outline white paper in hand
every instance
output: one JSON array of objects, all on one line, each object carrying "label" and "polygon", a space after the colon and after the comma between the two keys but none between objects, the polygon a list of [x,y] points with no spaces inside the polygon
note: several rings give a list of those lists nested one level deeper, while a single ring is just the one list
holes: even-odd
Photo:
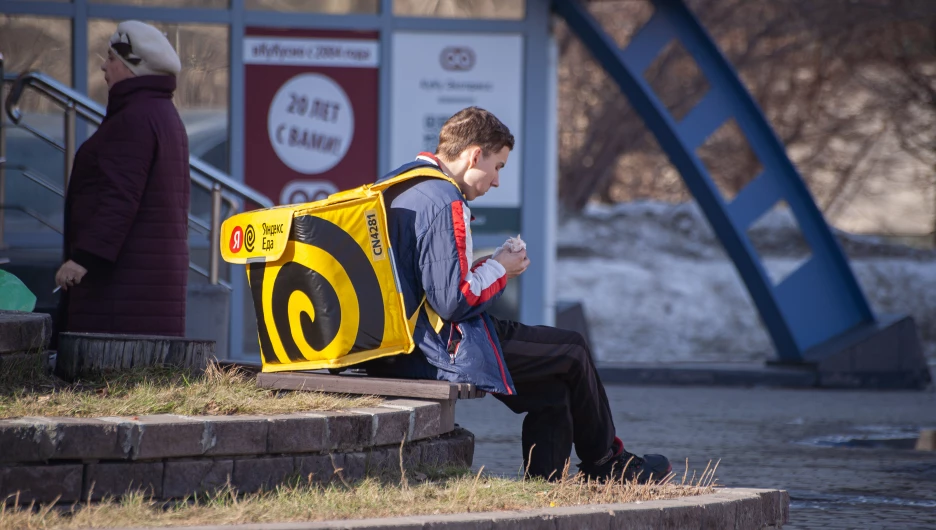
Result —
[{"label": "white paper in hand", "polygon": [[526,243],[521,239],[519,233],[518,236],[509,238],[504,244],[505,249],[511,252],[519,252],[526,249]]}]

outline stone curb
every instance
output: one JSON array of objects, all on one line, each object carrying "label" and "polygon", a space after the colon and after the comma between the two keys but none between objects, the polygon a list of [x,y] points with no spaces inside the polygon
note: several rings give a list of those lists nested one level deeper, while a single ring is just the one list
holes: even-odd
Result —
[{"label": "stone curb", "polygon": [[309,453],[338,450],[347,451],[382,445],[399,444],[405,436],[408,442],[434,437],[451,431],[453,427],[443,420],[443,408],[438,402],[407,399],[389,399],[376,407],[347,409],[340,412],[306,412],[280,415],[214,416],[153,415],[147,416],[87,418],[28,417],[0,421],[0,464],[17,464],[63,460],[148,460],[185,457]]},{"label": "stone curb", "polygon": [[364,530],[471,530],[561,530],[586,529],[590,530],[647,529],[677,529],[750,530],[766,528],[780,528],[789,521],[789,494],[783,490],[751,489],[732,488],[719,490],[713,494],[669,500],[622,504],[610,504],[517,511],[492,512],[333,521],[178,527],[187,530]]},{"label": "stone curb", "polygon": [[46,464],[0,466],[0,499],[11,505],[18,499],[20,504],[99,500],[107,496],[119,497],[131,491],[142,491],[159,499],[179,499],[195,493],[215,491],[229,484],[242,494],[271,488],[292,479],[307,480],[320,484],[343,481],[351,482],[369,476],[395,475],[399,473],[401,458],[406,469],[453,465],[471,467],[474,449],[474,435],[463,429],[456,430],[436,438],[420,440],[403,446],[396,444],[356,451],[270,455],[226,456],[136,461],[125,460],[70,462]]}]

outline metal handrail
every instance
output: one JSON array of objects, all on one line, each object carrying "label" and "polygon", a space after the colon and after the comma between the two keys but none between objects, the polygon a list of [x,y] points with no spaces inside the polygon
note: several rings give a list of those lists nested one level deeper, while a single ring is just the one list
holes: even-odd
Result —
[{"label": "metal handrail", "polygon": [[[28,167],[20,165],[7,166],[8,169],[19,171],[22,176],[61,197],[64,198],[64,190],[53,183],[41,173]],[[209,234],[211,229],[210,225],[190,213],[188,215],[188,223],[202,233]]]},{"label": "metal handrail", "polygon": [[64,193],[62,189],[47,179],[44,175],[37,171],[24,166],[14,165],[7,168],[19,171],[22,176],[36,183],[46,189],[64,198]]},{"label": "metal handrail", "polygon": [[0,204],[0,210],[12,210],[19,211],[31,217],[59,234],[63,234],[63,230],[52,224],[42,216],[39,212],[27,207],[19,205],[14,205]]}]

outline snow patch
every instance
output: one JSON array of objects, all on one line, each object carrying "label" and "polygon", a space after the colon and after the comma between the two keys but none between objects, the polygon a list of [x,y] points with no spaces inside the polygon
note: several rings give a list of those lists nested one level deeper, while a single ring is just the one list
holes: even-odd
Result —
[{"label": "snow patch", "polygon": [[[557,290],[559,299],[583,300],[597,360],[608,362],[731,361],[762,360],[773,357],[773,345],[736,270],[696,203],[668,204],[653,202],[638,202],[607,206],[591,206],[581,216],[562,223],[558,235]],[[887,243],[878,238],[836,232],[840,242],[851,258],[852,267],[876,313],[907,313],[914,316],[924,342],[924,349],[930,360],[936,358],[936,252]],[[788,209],[774,208],[747,231],[772,277],[784,277],[798,267],[810,250],[800,236],[796,220]]]}]

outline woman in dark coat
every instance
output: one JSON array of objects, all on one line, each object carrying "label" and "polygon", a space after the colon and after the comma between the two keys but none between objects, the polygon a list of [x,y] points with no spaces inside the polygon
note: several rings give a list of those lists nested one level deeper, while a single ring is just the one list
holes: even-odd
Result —
[{"label": "woman in dark coat", "polygon": [[133,20],[119,23],[116,33],[111,37],[108,57],[102,66],[109,89],[106,119],[77,152],[65,199],[64,263],[56,274],[56,283],[65,290],[61,299],[58,331],[184,336],[185,330],[185,305],[189,256],[187,233],[190,187],[188,138],[172,99],[181,62],[165,36],[154,27]]}]

